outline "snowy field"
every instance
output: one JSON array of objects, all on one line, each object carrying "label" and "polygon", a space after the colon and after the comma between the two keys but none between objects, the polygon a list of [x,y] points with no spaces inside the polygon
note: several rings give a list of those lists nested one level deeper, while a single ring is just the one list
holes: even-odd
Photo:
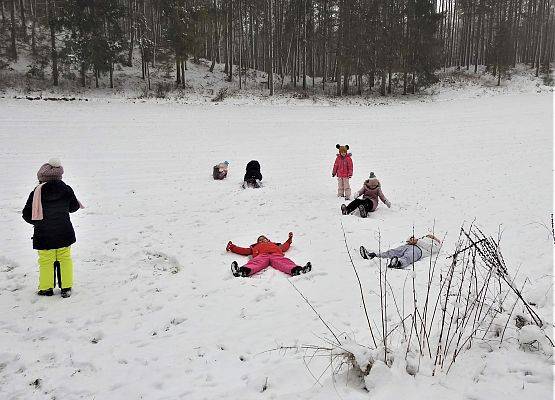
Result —
[{"label": "snowy field", "polygon": [[[551,348],[525,352],[519,348],[517,329],[511,321],[503,345],[476,345],[460,356],[448,375],[443,371],[433,378],[425,366],[415,378],[405,373],[401,358],[388,373],[376,376],[370,393],[349,379],[346,368],[333,376],[327,359],[306,360],[304,350],[270,351],[280,346],[320,344],[331,335],[294,288],[292,282],[335,330],[364,345],[371,345],[359,291],[343,238],[342,222],[353,258],[364,286],[371,317],[378,321],[377,261],[365,261],[357,254],[360,244],[376,249],[380,232],[382,247],[397,246],[415,230],[420,235],[432,230],[446,241],[437,264],[447,266],[462,224],[476,221],[483,231],[496,237],[501,230],[503,256],[519,287],[528,278],[523,294],[537,305],[537,312],[551,325],[553,308],[553,240],[551,229],[553,179],[553,94],[518,93],[468,99],[361,107],[190,105],[93,101],[72,103],[1,100],[0,105],[0,224],[0,399],[8,399],[446,399],[499,400],[553,398],[553,361]],[[71,299],[36,297],[38,270],[30,239],[33,229],[21,219],[21,210],[35,183],[37,169],[53,155],[61,158],[65,171],[64,178],[87,208],[72,215],[78,242],[74,245],[75,285]],[[281,243],[290,231],[294,232],[293,246],[287,255],[300,264],[312,261],[313,272],[292,279],[271,268],[251,278],[234,278],[228,269],[231,260],[247,261],[224,250],[228,240],[246,247],[262,233]],[[337,143],[350,144],[354,165],[353,189],[357,191],[371,170],[375,172],[392,207],[382,205],[368,219],[340,215],[335,180],[330,177]],[[253,158],[261,162],[265,186],[259,190],[240,190],[245,164]],[[227,181],[212,181],[211,166],[225,159],[231,163]],[[394,270],[388,274],[398,298],[410,271]],[[426,261],[416,264],[416,281],[422,288],[426,280]]]}]

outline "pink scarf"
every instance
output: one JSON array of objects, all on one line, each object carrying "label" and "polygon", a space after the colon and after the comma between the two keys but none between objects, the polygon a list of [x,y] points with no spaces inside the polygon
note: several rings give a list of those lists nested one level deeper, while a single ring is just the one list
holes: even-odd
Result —
[{"label": "pink scarf", "polygon": [[[35,189],[33,194],[32,209],[32,220],[34,221],[39,220],[43,220],[43,210],[42,203],[41,199],[42,187],[46,182],[39,184]],[[84,207],[81,202],[77,200],[80,208],[83,209]]]}]

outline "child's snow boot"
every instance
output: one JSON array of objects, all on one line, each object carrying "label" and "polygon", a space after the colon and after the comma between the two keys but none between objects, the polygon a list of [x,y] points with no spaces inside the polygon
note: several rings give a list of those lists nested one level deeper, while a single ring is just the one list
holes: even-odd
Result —
[{"label": "child's snow boot", "polygon": [[61,291],[61,297],[64,298],[69,298],[71,295],[71,288],[62,288]]},{"label": "child's snow boot", "polygon": [[367,216],[367,212],[365,207],[362,204],[358,206],[359,211],[360,215],[362,218],[366,218]]},{"label": "child's snow boot", "polygon": [[40,290],[36,293],[40,296],[53,296],[53,290],[51,287],[50,289]]},{"label": "child's snow boot", "polygon": [[237,262],[233,261],[231,265],[231,271],[234,277],[246,277],[250,275],[251,270],[248,268],[243,266],[239,267]]},{"label": "child's snow boot", "polygon": [[234,260],[231,264],[231,271],[233,275],[233,276],[238,277],[240,276],[238,263],[235,261]]},{"label": "child's snow boot", "polygon": [[291,275],[294,276],[301,275],[299,274],[304,274],[311,271],[312,267],[311,262],[308,262],[304,267],[300,266],[298,266],[294,267],[291,271]]},{"label": "child's snow boot", "polygon": [[376,257],[376,254],[373,252],[368,252],[368,250],[366,250],[364,246],[360,246],[360,254],[362,258],[367,259],[372,259]]},{"label": "child's snow boot", "polygon": [[391,258],[389,264],[386,266],[389,268],[393,268],[398,269],[402,268],[401,264],[397,257],[395,257],[395,256]]},{"label": "child's snow boot", "polygon": [[345,204],[342,204],[341,207],[341,211],[343,215],[347,215],[347,208]]}]

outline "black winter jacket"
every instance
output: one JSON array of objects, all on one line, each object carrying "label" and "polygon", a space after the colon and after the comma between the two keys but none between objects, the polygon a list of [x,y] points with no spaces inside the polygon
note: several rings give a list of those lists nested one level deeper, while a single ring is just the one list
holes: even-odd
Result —
[{"label": "black winter jacket", "polygon": [[23,219],[34,226],[33,244],[33,248],[39,250],[45,250],[56,249],[66,247],[76,242],[75,233],[70,218],[69,214],[77,211],[80,207],[79,203],[71,187],[67,185],[61,180],[54,180],[46,183],[42,188],[42,194],[43,220],[35,221],[32,220],[32,212],[33,190],[30,194],[23,210]]},{"label": "black winter jacket", "polygon": [[247,180],[253,179],[262,180],[262,175],[260,171],[260,166],[259,162],[255,160],[251,160],[247,165],[246,168],[246,172],[244,177],[244,181],[249,181]]}]

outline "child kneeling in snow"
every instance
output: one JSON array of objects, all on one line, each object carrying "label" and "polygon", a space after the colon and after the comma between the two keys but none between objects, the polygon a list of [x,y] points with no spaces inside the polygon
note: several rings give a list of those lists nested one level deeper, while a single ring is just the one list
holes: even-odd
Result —
[{"label": "child kneeling in snow", "polygon": [[234,276],[238,277],[240,276],[245,277],[255,274],[269,266],[290,275],[297,275],[306,273],[311,270],[311,264],[309,261],[304,267],[296,265],[291,259],[284,257],[284,253],[289,249],[292,242],[293,234],[294,233],[290,232],[287,241],[282,244],[271,242],[263,235],[258,237],[257,243],[253,244],[248,248],[239,247],[235,245],[230,241],[226,247],[226,251],[230,251],[237,254],[244,255],[252,255],[252,258],[243,266],[239,267],[237,262],[233,261],[231,265],[231,269]]},{"label": "child kneeling in snow", "polygon": [[388,268],[393,268],[402,269],[424,258],[438,253],[441,246],[441,241],[432,234],[428,234],[418,239],[412,236],[407,240],[405,244],[393,249],[388,250],[380,253],[370,252],[363,246],[360,247],[360,254],[365,259],[372,259],[375,257],[390,259],[387,265]]},{"label": "child kneeling in snow", "polygon": [[248,187],[257,188],[261,188],[262,175],[260,171],[260,163],[256,160],[252,160],[246,164],[246,172],[244,176],[244,181],[242,187],[244,188]]},{"label": "child kneeling in snow", "polygon": [[228,171],[229,162],[228,161],[224,161],[224,162],[218,164],[213,167],[213,179],[216,180],[222,180],[226,178]]},{"label": "child kneeling in snow", "polygon": [[42,165],[37,174],[39,184],[30,194],[22,212],[24,220],[34,226],[33,243],[33,248],[38,250],[39,276],[39,286],[38,295],[47,296],[52,296],[55,283],[55,277],[57,273],[62,298],[70,297],[73,284],[73,265],[71,257],[71,245],[76,242],[75,234],[69,214],[74,212],[83,207],[76,197],[71,187],[65,184],[62,180],[63,168],[58,159],[52,159],[47,163]]}]

